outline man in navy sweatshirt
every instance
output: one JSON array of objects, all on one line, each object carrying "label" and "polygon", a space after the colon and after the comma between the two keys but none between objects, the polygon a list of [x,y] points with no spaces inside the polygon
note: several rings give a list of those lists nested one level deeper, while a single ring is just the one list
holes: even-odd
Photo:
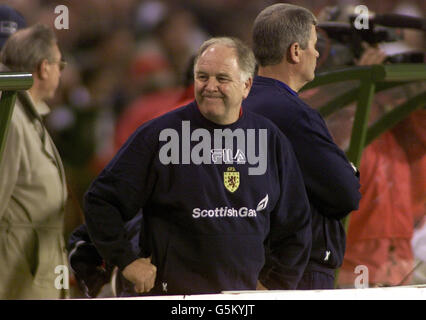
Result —
[{"label": "man in navy sweatshirt", "polygon": [[[311,216],[303,179],[290,143],[275,125],[266,118],[242,110],[241,103],[250,91],[255,67],[255,59],[251,50],[235,38],[214,38],[202,44],[196,59],[194,69],[196,101],[150,121],[139,127],[91,185],[84,199],[86,223],[92,240],[102,257],[119,268],[126,279],[135,284],[135,292],[154,294],[191,294],[216,293],[226,290],[255,290],[259,282],[270,289],[283,288],[294,289],[299,281],[308,261],[311,244]],[[143,208],[143,225],[140,242],[141,251],[139,255],[134,253],[123,224],[136,215]]]},{"label": "man in navy sweatshirt", "polygon": [[270,119],[278,126],[291,142],[301,169],[308,195],[312,214],[312,250],[309,262],[298,289],[326,289],[334,287],[334,271],[342,264],[345,248],[345,231],[340,220],[358,207],[360,198],[358,172],[347,159],[344,153],[334,142],[319,112],[311,108],[300,99],[297,92],[307,83],[313,80],[316,63],[319,54],[315,47],[317,39],[315,26],[317,22],[313,14],[305,8],[287,4],[275,4],[264,9],[256,18],[253,28],[253,48],[258,64],[258,74],[255,78],[249,97],[243,103],[245,110],[253,111]]}]

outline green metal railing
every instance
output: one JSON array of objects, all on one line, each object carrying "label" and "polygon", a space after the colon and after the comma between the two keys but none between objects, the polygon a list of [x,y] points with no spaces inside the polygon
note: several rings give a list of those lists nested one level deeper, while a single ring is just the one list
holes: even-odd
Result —
[{"label": "green metal railing", "polygon": [[0,72],[0,91],[2,92],[0,102],[0,163],[1,161],[4,147],[8,131],[10,121],[15,103],[17,92],[21,90],[28,90],[33,84],[33,79],[31,73],[21,72]]},{"label": "green metal railing", "polygon": [[357,101],[357,106],[350,144],[347,154],[350,161],[359,167],[362,151],[368,144],[382,133],[391,128],[406,117],[413,111],[420,108],[424,108],[426,104],[425,92],[419,94],[409,99],[401,105],[395,108],[370,127],[368,127],[368,120],[371,107],[371,103],[375,93],[405,84],[426,80],[426,64],[392,64],[390,65],[378,65],[348,68],[336,71],[328,72],[317,75],[316,79],[304,87],[303,90],[309,89],[324,85],[345,81],[358,80],[360,83],[358,87],[342,94],[336,97],[325,105],[319,108],[319,112],[325,117],[343,108],[353,102]]},{"label": "green metal railing", "polygon": [[[356,67],[342,69],[337,71],[327,72],[317,75],[315,80],[305,86],[303,90],[309,89],[338,82],[358,80],[359,86],[343,93],[334,98],[323,106],[319,108],[319,112],[325,117],[343,108],[353,102],[357,102],[356,110],[349,148],[346,152],[348,159],[352,162],[359,168],[363,149],[376,138],[386,131],[390,129],[416,109],[425,108],[426,104],[426,92],[422,92],[408,99],[381,117],[381,118],[369,127],[368,124],[372,101],[375,93],[406,84],[426,80],[426,64],[392,64],[388,65],[379,65]],[[344,221],[345,228],[347,231],[350,219],[349,215]],[[336,277],[336,284],[338,279],[338,271]]]}]

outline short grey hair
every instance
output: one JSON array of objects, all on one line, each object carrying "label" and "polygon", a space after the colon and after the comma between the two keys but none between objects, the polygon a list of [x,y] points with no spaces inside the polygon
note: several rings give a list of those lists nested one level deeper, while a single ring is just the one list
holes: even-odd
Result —
[{"label": "short grey hair", "polygon": [[303,50],[307,48],[311,33],[312,25],[317,25],[317,20],[312,12],[305,8],[298,6],[289,4],[279,3],[270,6],[261,11],[255,20],[252,33],[253,43],[253,50],[258,62],[261,66],[275,65],[280,63],[291,45],[297,42]]},{"label": "short grey hair", "polygon": [[208,40],[203,43],[200,47],[195,57],[194,64],[194,70],[200,56],[210,47],[214,45],[222,45],[234,49],[236,53],[237,61],[239,67],[242,72],[242,80],[245,81],[249,79],[254,77],[256,65],[256,60],[254,55],[251,49],[240,40],[236,38],[230,37],[216,37]]},{"label": "short grey hair", "polygon": [[48,26],[41,24],[37,24],[27,28],[22,29],[11,35],[4,45],[1,52],[1,62],[13,71],[22,71],[33,72],[37,70],[43,60],[46,59],[52,63],[53,55],[52,47],[57,43],[57,39],[53,30]]}]

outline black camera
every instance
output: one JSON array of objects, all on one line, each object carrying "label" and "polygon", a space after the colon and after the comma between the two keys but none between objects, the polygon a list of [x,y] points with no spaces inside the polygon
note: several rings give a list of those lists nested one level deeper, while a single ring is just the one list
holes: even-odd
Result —
[{"label": "black camera", "polygon": [[374,46],[378,45],[387,55],[385,62],[390,63],[422,63],[424,60],[424,51],[408,47],[403,41],[401,34],[397,32],[399,28],[410,28],[425,31],[426,19],[396,14],[385,14],[369,17],[368,27],[364,28],[357,26],[356,21],[357,15],[348,15],[348,22],[336,22],[332,21],[320,22],[318,25],[318,42],[317,47],[322,60],[321,67],[329,69],[335,67],[348,66],[353,65],[355,60],[361,56],[364,49],[362,43],[364,42]]}]

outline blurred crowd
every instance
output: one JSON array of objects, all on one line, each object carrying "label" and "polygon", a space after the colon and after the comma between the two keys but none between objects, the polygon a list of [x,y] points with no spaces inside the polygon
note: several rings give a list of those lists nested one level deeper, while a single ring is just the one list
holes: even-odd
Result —
[{"label": "blurred crowd", "polygon": [[[20,11],[29,25],[39,22],[55,27],[55,20],[59,14],[54,12],[57,5],[65,5],[69,11],[69,29],[55,30],[63,56],[67,63],[62,75],[60,87],[55,97],[49,104],[53,109],[47,120],[47,124],[62,157],[76,208],[81,206],[82,197],[89,184],[118,149],[123,138],[117,138],[117,126],[127,125],[120,122],[135,103],[150,103],[152,107],[175,103],[183,96],[188,84],[187,68],[191,58],[203,41],[212,36],[235,36],[251,44],[251,26],[256,15],[265,7],[276,2],[271,0],[96,0],[83,1],[43,0],[7,0],[2,2]],[[364,3],[372,11],[379,13],[396,12],[420,17],[426,10],[426,2],[422,0],[404,1],[396,0],[384,1],[375,0]],[[341,0],[301,0],[288,2],[303,6],[319,16],[326,7],[345,4],[361,4],[357,1]],[[340,126],[338,115],[327,120],[333,135],[342,148],[347,148],[349,126]],[[76,209],[68,218],[68,233],[82,222],[83,217]],[[413,37],[415,45],[424,48],[424,33],[409,32],[405,35],[408,40]],[[311,105],[318,106],[327,96],[314,97],[312,92],[305,95]],[[320,58],[318,71],[327,71],[327,64]],[[345,118],[353,116],[353,111],[346,110]]]}]

